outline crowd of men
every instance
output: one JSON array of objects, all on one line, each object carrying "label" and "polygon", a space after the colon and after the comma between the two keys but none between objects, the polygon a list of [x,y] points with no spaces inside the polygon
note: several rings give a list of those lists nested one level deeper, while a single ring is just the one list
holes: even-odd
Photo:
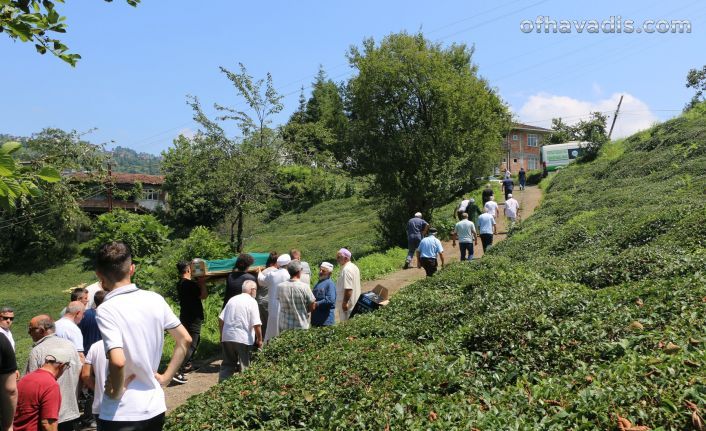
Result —
[{"label": "crowd of men", "polygon": [[[52,431],[75,430],[85,426],[96,426],[98,430],[140,431],[162,430],[166,408],[163,387],[171,382],[187,383],[185,374],[194,369],[192,359],[199,345],[201,327],[205,318],[202,301],[209,295],[203,276],[193,280],[190,262],[180,262],[177,266],[180,276],[177,286],[180,308],[178,319],[162,295],[137,288],[131,281],[135,268],[129,247],[121,242],[111,242],[99,248],[96,259],[96,274],[99,281],[86,288],[76,288],[71,293],[70,301],[55,320],[45,313],[29,319],[28,331],[33,343],[22,378],[18,369],[13,334],[14,310],[8,306],[0,309],[0,431]],[[297,249],[287,254],[270,253],[265,268],[252,268],[254,260],[250,254],[239,255],[232,273],[227,276],[222,309],[218,317],[223,355],[219,381],[249,367],[252,352],[285,331],[330,325],[348,320],[361,292],[360,271],[351,260],[351,251],[341,248],[335,257],[341,269],[337,281],[332,280],[333,264],[324,261],[319,265],[318,280],[312,290],[310,268]],[[175,346],[166,370],[159,374],[165,331],[175,340]]]},{"label": "crowd of men", "polygon": [[[458,240],[461,261],[471,261],[474,257],[474,245],[478,245],[478,237],[480,237],[484,253],[492,246],[494,235],[497,235],[497,223],[500,212],[491,185],[487,184],[481,193],[482,201],[482,211],[472,197],[464,198],[454,210],[454,215],[458,220],[451,233],[453,248]],[[408,243],[408,252],[404,266],[404,270],[411,267],[415,254],[417,258],[417,268],[423,268],[428,278],[437,273],[439,260],[442,268],[445,264],[442,243],[436,236],[439,231],[424,220],[421,213],[417,212],[408,222],[406,230]],[[507,219],[507,226],[510,230],[518,220],[520,208],[519,202],[512,195],[514,183],[510,176],[510,172],[506,171],[505,178],[500,182],[505,196],[504,208],[503,212]],[[521,169],[519,173],[520,189],[524,191],[526,179],[525,170]]]}]

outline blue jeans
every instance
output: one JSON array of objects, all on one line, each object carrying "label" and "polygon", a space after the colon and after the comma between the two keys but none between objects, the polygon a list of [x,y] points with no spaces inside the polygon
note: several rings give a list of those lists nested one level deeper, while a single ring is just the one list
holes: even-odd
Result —
[{"label": "blue jeans", "polygon": [[406,258],[406,262],[409,264],[412,260],[417,249],[421,241],[421,238],[408,238],[408,254]]},{"label": "blue jeans", "polygon": [[[465,243],[460,242],[459,245],[460,249],[461,261],[469,260],[469,261],[473,259],[474,252],[473,248],[473,244],[472,242],[468,243],[463,242]],[[466,254],[468,255],[466,259]]]}]

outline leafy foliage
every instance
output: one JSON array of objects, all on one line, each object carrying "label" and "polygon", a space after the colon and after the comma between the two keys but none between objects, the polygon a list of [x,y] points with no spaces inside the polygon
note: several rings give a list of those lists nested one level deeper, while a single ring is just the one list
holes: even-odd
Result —
[{"label": "leafy foliage", "polygon": [[569,125],[563,122],[561,118],[556,118],[552,119],[552,134],[549,139],[550,143],[555,144],[571,141],[587,142],[580,160],[585,162],[594,160],[598,155],[601,149],[608,141],[606,126],[607,117],[603,114],[599,112],[593,112],[588,120],[581,120],[573,125]]},{"label": "leafy foliage", "polygon": [[374,175],[373,194],[381,198],[381,226],[385,240],[393,244],[404,243],[404,226],[409,216],[417,211],[430,215],[432,209],[446,203],[459,192],[474,188],[475,178],[488,171],[498,158],[499,144],[510,121],[506,106],[485,81],[477,76],[477,68],[471,61],[473,50],[464,45],[455,45],[445,48],[424,38],[422,34],[410,35],[403,33],[386,36],[377,46],[372,39],[364,40],[362,48],[351,48],[349,61],[358,74],[347,83],[347,107],[350,112],[351,162],[356,173]]},{"label": "leafy foliage", "polygon": [[152,154],[141,152],[139,153],[129,148],[118,146],[111,151],[111,158],[114,164],[112,169],[116,172],[129,173],[141,173],[153,175],[158,175],[160,171],[161,158]]},{"label": "leafy foliage", "polygon": [[[66,18],[60,15],[55,6],[54,2],[46,0],[5,0],[0,3],[0,32],[4,32],[12,39],[24,42],[33,42],[38,53],[43,54],[49,52],[72,66],[76,65],[81,56],[74,53],[69,53],[69,49],[60,39],[50,36],[54,33],[66,33],[67,27]],[[140,3],[140,0],[126,0],[129,5],[136,6]],[[64,0],[54,0],[59,3],[64,3]],[[104,0],[109,3],[113,0]]]},{"label": "leafy foliage", "polygon": [[134,259],[139,262],[143,258],[156,255],[168,241],[169,228],[161,224],[155,216],[149,214],[145,215],[136,214],[123,210],[116,210],[100,215],[94,223],[93,228],[94,236],[89,243],[88,251],[93,252],[103,244],[113,241],[122,241],[129,245]]},{"label": "leafy foliage", "polygon": [[250,369],[196,397],[168,417],[167,430],[194,430],[232,428],[299,429],[473,429],[562,430],[617,429],[619,420],[659,430],[697,429],[706,403],[706,351],[703,328],[706,323],[706,275],[704,271],[706,208],[702,196],[706,181],[706,106],[700,105],[683,116],[626,139],[623,152],[605,152],[592,163],[574,164],[551,178],[541,207],[508,239],[498,244],[480,261],[453,264],[433,277],[410,285],[396,295],[389,306],[330,329],[287,332],[270,344]]}]

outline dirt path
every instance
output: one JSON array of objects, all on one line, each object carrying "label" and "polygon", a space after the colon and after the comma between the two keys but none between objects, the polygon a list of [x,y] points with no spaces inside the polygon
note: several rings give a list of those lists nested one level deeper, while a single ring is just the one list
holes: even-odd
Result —
[{"label": "dirt path", "polygon": [[[168,412],[186,402],[189,397],[204,392],[217,383],[220,359],[214,359],[196,364],[201,367],[187,375],[188,383],[181,385],[172,384],[165,389]],[[423,269],[411,268],[406,270],[401,270],[387,275],[381,279],[365,282],[362,287],[362,291],[369,291],[379,284],[387,288],[392,296],[403,287],[425,276]],[[538,205],[541,199],[541,191],[535,185],[523,191],[518,190],[513,194],[520,204],[520,218],[526,218],[530,216]],[[451,247],[451,241],[443,242],[445,253],[446,263],[455,262],[460,259],[459,246]],[[494,243],[503,240],[506,236],[505,218],[502,214],[504,200],[498,199],[501,213],[498,225],[498,234],[494,238]],[[480,258],[483,254],[482,248],[480,243],[474,247],[474,258]]]}]

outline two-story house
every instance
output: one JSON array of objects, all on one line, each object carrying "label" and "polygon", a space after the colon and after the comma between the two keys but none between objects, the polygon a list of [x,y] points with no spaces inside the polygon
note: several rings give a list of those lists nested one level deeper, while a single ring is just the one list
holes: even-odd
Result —
[{"label": "two-story house", "polygon": [[[142,213],[154,212],[158,207],[167,208],[167,193],[161,190],[164,182],[164,176],[156,175],[125,173],[111,173],[110,179],[113,194],[112,207]],[[100,185],[99,192],[91,194],[84,199],[78,201],[80,208],[91,214],[98,214],[107,212],[111,204],[109,198],[107,178],[100,180],[87,173],[70,173],[71,181],[78,181],[91,185]],[[142,186],[139,196],[135,196],[135,191],[139,190],[138,183]]]},{"label": "two-story house", "polygon": [[552,130],[540,127],[519,123],[514,123],[512,129],[506,136],[502,146],[504,152],[502,161],[499,167],[499,172],[504,172],[508,166],[512,173],[517,173],[522,166],[526,171],[532,170],[541,169],[540,152],[540,148],[548,137],[552,132]]}]

